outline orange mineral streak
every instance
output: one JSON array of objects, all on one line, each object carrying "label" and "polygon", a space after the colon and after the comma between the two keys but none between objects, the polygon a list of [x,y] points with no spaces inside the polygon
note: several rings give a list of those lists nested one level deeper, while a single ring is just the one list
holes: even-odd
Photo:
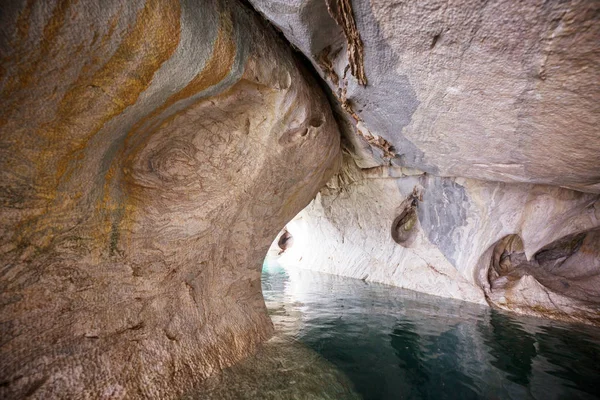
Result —
[{"label": "orange mineral streak", "polygon": [[[44,64],[55,44],[60,31],[64,24],[70,4],[70,0],[59,0],[56,5],[51,16],[43,29],[43,35],[37,49],[28,48],[26,44],[29,32],[29,21],[35,0],[29,0],[19,15],[16,25],[16,34],[11,44],[14,50],[13,55],[16,60],[20,60],[17,67],[17,72],[9,75],[0,95],[3,106],[0,112],[0,128],[5,126],[18,107],[16,94],[23,89],[38,83],[39,76],[35,79],[39,66]],[[0,64],[7,64],[11,61],[11,57],[1,57]],[[3,66],[0,72],[2,79],[7,72]]]},{"label": "orange mineral streak", "polygon": [[[157,125],[162,122],[159,117],[161,113],[177,102],[190,97],[208,88],[217,84],[227,77],[233,67],[236,53],[236,47],[233,37],[233,27],[231,15],[229,13],[221,12],[217,36],[211,57],[206,64],[203,70],[195,77],[182,89],[168,98],[165,103],[134,125],[127,136],[123,150],[129,150],[132,155],[129,159],[135,158],[135,154],[128,148],[130,138],[141,134],[146,135],[155,131]],[[143,132],[140,132],[143,125],[155,119],[151,126]]]},{"label": "orange mineral streak", "polygon": [[[69,0],[59,0],[56,5],[50,18],[43,29],[43,35],[40,42],[37,53],[29,62],[25,62],[19,65],[19,70],[17,74],[9,79],[1,96],[8,99],[11,94],[35,83],[34,78],[36,70],[43,61],[47,59],[65,22],[71,1]],[[17,35],[14,45],[16,47],[25,42],[27,38],[29,30],[29,20],[34,1],[28,1],[17,21]],[[16,57],[23,56],[22,52],[28,49],[20,48],[21,52],[17,51]]]},{"label": "orange mineral streak", "polygon": [[[229,12],[220,12],[219,27],[212,54],[205,66],[183,89],[169,97],[162,106],[153,111],[150,115],[138,122],[130,131],[118,156],[113,161],[111,170],[116,170],[119,162],[125,170],[127,165],[131,165],[138,157],[143,145],[133,147],[130,143],[133,137],[144,135],[147,139],[165,125],[173,120],[182,112],[205,100],[202,99],[163,120],[160,117],[161,113],[177,102],[192,96],[219,83],[230,74],[234,64],[237,50],[234,38],[234,32],[232,18]],[[107,225],[107,228],[114,229],[117,223],[120,232],[129,232],[134,219],[133,214],[139,207],[139,200],[144,198],[143,188],[125,179],[122,185],[125,202],[122,206],[119,213],[114,216],[119,220]],[[105,196],[99,208],[115,211],[113,196]],[[142,132],[142,127],[150,120],[154,121]],[[123,236],[122,240],[127,240],[127,236]]]},{"label": "orange mineral streak", "polygon": [[28,0],[23,10],[19,16],[16,24],[17,30],[17,36],[19,41],[24,41],[27,39],[29,30],[29,20],[31,13],[32,8],[35,0]]},{"label": "orange mineral streak", "polygon": [[[67,183],[76,165],[76,161],[82,158],[89,141],[101,130],[106,123],[136,102],[141,94],[150,84],[154,75],[164,62],[170,58],[178,46],[180,31],[180,14],[179,3],[156,0],[148,0],[143,8],[138,14],[134,26],[129,29],[127,35],[109,61],[92,76],[81,75],[61,101],[55,118],[50,122],[40,127],[36,134],[50,145],[42,150],[36,160],[39,182],[37,187],[44,187],[54,195],[50,196],[54,201],[49,206],[45,215],[34,224],[33,232],[44,231],[51,219],[70,212],[75,205],[67,190],[58,194],[58,187]],[[44,232],[43,236],[49,241],[49,232]],[[28,236],[31,232],[24,232],[24,236]]]}]

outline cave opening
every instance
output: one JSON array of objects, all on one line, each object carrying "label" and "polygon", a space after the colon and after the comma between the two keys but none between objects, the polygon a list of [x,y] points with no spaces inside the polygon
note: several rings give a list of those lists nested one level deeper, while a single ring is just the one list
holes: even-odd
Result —
[{"label": "cave opening", "polygon": [[[417,398],[444,398],[452,386],[453,398],[486,398],[493,395],[500,398],[530,394],[542,396],[548,388],[568,396],[575,394],[545,374],[547,369],[560,371],[565,382],[577,382],[577,390],[588,396],[595,396],[594,382],[596,374],[595,354],[600,354],[600,343],[591,327],[575,326],[545,319],[530,319],[498,309],[430,295],[359,279],[330,274],[308,269],[306,264],[289,264],[292,251],[300,252],[302,244],[302,230],[310,225],[302,214],[285,227],[275,239],[263,266],[262,287],[266,306],[275,327],[275,339],[268,344],[292,341],[299,346],[294,363],[287,361],[273,372],[274,377],[284,373],[302,381],[300,388],[291,387],[279,393],[285,398],[297,395],[296,390],[306,390],[307,374],[323,393],[334,393],[334,399],[396,399],[399,392]],[[580,270],[567,275],[564,268],[596,247],[598,230],[592,230],[563,237],[538,250],[529,262],[525,256],[525,245],[518,234],[505,236],[494,245],[487,272],[492,296],[508,289],[527,274],[533,274],[549,287],[553,281],[570,278],[571,285],[596,276]],[[410,208],[395,218],[394,226],[407,224]],[[298,235],[300,246],[286,246],[292,236],[291,231]],[[306,366],[319,360],[313,371],[307,372]],[[327,375],[327,383],[319,378],[315,374]],[[540,270],[554,278],[543,279]],[[582,364],[577,366],[567,361],[576,359]],[[556,347],[556,340],[569,346]],[[311,251],[305,248],[303,253],[306,257]],[[273,351],[283,355],[286,349]],[[568,337],[559,333],[568,330]],[[585,292],[588,300],[593,293]]]}]

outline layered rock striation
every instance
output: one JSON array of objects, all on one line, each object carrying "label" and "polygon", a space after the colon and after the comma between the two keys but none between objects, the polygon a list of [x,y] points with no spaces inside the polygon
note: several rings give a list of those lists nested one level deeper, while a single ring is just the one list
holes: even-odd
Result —
[{"label": "layered rock striation", "polygon": [[600,282],[598,228],[600,216],[599,195],[544,185],[489,182],[471,179],[437,177],[398,167],[377,167],[362,171],[347,158],[341,174],[336,176],[308,207],[285,227],[291,245],[280,249],[279,262],[284,265],[293,266],[394,285],[435,295],[491,305],[532,315],[596,324],[600,323],[598,289]]},{"label": "layered rock striation", "polygon": [[[208,376],[246,357],[273,332],[260,290],[260,264],[274,236],[320,192],[275,241],[282,263],[401,286],[437,295],[490,304],[528,314],[598,324],[600,297],[600,68],[600,5],[596,2],[485,2],[306,0],[249,2],[283,33],[279,35],[247,5],[232,0],[36,1],[17,0],[0,5],[0,176],[0,398],[175,398],[187,395]],[[324,92],[281,37],[303,53],[323,80]],[[343,160],[338,125],[343,133]]]},{"label": "layered rock striation", "polygon": [[260,270],[264,255],[277,232],[314,197],[339,163],[339,133],[325,96],[270,27],[259,20],[251,9],[229,0],[78,1],[9,1],[1,5],[0,134],[1,207],[0,212],[0,398],[176,398],[209,375],[254,352],[258,344],[273,333],[260,289]]},{"label": "layered rock striation", "polygon": [[395,0],[352,1],[348,0],[290,0],[283,2],[251,0],[256,9],[281,30],[288,40],[310,59],[344,109],[344,116],[352,125],[350,138],[356,145],[357,154],[367,153],[373,160],[362,160],[361,167],[391,164],[418,169],[437,176],[457,176],[490,181],[517,182],[555,185],[596,193],[600,192],[600,145],[597,128],[600,113],[599,94],[600,71],[597,67],[600,51],[597,44],[600,37],[600,5],[594,1],[572,1],[543,3],[532,1],[515,2],[508,0],[490,3],[471,0],[451,3],[437,0],[410,2]]}]

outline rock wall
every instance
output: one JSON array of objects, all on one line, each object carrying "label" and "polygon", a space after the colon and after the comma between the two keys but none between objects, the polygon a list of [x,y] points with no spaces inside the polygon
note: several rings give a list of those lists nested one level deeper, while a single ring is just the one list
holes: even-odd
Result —
[{"label": "rock wall", "polygon": [[458,176],[484,180],[558,185],[596,193],[600,192],[600,144],[597,127],[600,122],[600,69],[596,68],[600,57],[600,3],[594,0],[550,2],[504,0],[493,2],[470,0],[455,2],[432,0],[409,2],[398,0],[289,0],[282,2],[251,0],[256,9],[281,30],[288,40],[310,59],[344,109],[346,118],[353,125],[351,139],[356,145],[355,153],[374,155],[375,160],[363,160],[359,165],[367,167],[391,163],[440,176]]},{"label": "rock wall", "polygon": [[[326,183],[339,165],[339,133],[325,95],[295,58],[287,44],[245,4],[231,0],[36,1],[18,0],[0,4],[0,185],[0,397],[58,397],[177,398],[207,376],[249,355],[272,331],[260,290],[260,264],[273,237]],[[438,295],[489,304],[531,314],[598,324],[600,237],[600,107],[600,3],[593,1],[533,2],[489,2],[305,0],[249,0],[313,65],[328,86],[348,150],[341,171],[288,229],[290,234],[281,240],[281,260],[320,270],[393,284]]]},{"label": "rock wall", "polygon": [[294,59],[286,45],[248,8],[229,0],[68,1],[4,1],[0,11],[0,169],[1,173],[0,244],[0,398],[175,398],[209,375],[254,352],[256,346],[273,332],[260,290],[260,266],[270,243],[287,221],[308,204],[339,163],[339,134],[325,97]]},{"label": "rock wall", "polygon": [[397,285],[427,293],[490,304],[528,314],[599,324],[598,286],[600,251],[597,230],[600,226],[600,134],[600,69],[600,3],[592,1],[537,2],[419,1],[290,0],[283,3],[251,0],[252,5],[283,32],[287,39],[306,55],[330,88],[347,144],[347,155],[342,171],[287,228],[293,245],[281,253],[281,263]]},{"label": "rock wall", "polygon": [[483,293],[469,282],[444,256],[441,250],[429,240],[423,230],[415,225],[408,241],[411,247],[405,247],[395,242],[391,233],[392,222],[410,206],[413,187],[419,184],[420,176],[405,176],[400,168],[377,168],[369,170],[368,176],[356,167],[350,169],[348,164],[344,164],[343,172],[320,193],[314,201],[285,227],[293,239],[292,247],[283,251],[278,260],[282,265],[298,267],[394,285],[427,293],[484,303]]},{"label": "rock wall", "polygon": [[[544,185],[499,183],[462,178],[442,178],[399,167],[378,167],[366,170],[359,169],[350,158],[346,158],[343,169],[304,211],[286,226],[291,245],[284,249],[275,242],[272,247],[279,248],[279,262],[284,265],[309,269],[389,284],[435,295],[497,306],[526,314],[598,324],[600,280],[598,230],[600,223],[600,196]],[[506,242],[513,236],[518,238],[518,246]]]}]

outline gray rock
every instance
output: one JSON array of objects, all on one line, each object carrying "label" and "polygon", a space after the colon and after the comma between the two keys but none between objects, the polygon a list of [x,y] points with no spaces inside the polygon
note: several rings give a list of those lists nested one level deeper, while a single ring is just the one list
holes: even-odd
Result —
[{"label": "gray rock", "polygon": [[[293,239],[293,245],[279,254],[271,253],[283,266],[309,269],[394,285],[430,294],[492,305],[530,315],[597,324],[600,309],[599,260],[600,195],[544,185],[500,183],[462,178],[443,178],[406,171],[398,167],[381,167],[360,170],[348,154],[341,171],[305,210],[285,227]],[[409,204],[415,204],[418,220],[397,227],[398,216],[403,215]],[[398,241],[394,229],[404,229],[403,241]],[[518,237],[519,245],[507,246],[507,239]],[[512,263],[506,271],[500,271],[508,262]]]},{"label": "gray rock", "polygon": [[[294,247],[283,253],[282,263],[391,284],[438,295],[491,304],[528,314],[597,324],[600,246],[595,231],[600,224],[597,211],[600,189],[600,68],[600,3],[593,1],[532,2],[418,1],[289,0],[275,3],[264,0],[250,0],[310,61],[329,86],[348,148],[343,170],[305,211],[287,227],[294,238]],[[551,255],[565,253],[560,245],[580,234],[584,244],[567,255],[542,262],[533,260],[539,250]],[[523,242],[522,250],[504,254],[505,239]],[[501,264],[512,268],[508,275],[494,276],[493,269]]]},{"label": "gray rock", "polygon": [[[570,1],[546,3],[504,1],[494,2],[465,1],[452,4],[435,0],[412,2],[381,0],[375,1],[325,0],[289,0],[282,2],[251,0],[256,9],[283,32],[287,39],[308,57],[346,108],[348,118],[354,125],[348,135],[381,138],[387,142],[383,147],[392,147],[392,163],[443,176],[460,176],[485,180],[559,185],[585,191],[600,192],[600,139],[597,128],[600,122],[600,51],[597,44],[600,40],[600,4],[594,1]],[[367,85],[363,86],[351,72],[353,63],[348,56],[348,35],[337,26],[334,17],[327,18],[329,12],[325,4],[346,4],[346,18],[355,20],[355,36],[359,34]],[[379,144],[372,148],[375,158],[370,164],[388,164]]]}]

